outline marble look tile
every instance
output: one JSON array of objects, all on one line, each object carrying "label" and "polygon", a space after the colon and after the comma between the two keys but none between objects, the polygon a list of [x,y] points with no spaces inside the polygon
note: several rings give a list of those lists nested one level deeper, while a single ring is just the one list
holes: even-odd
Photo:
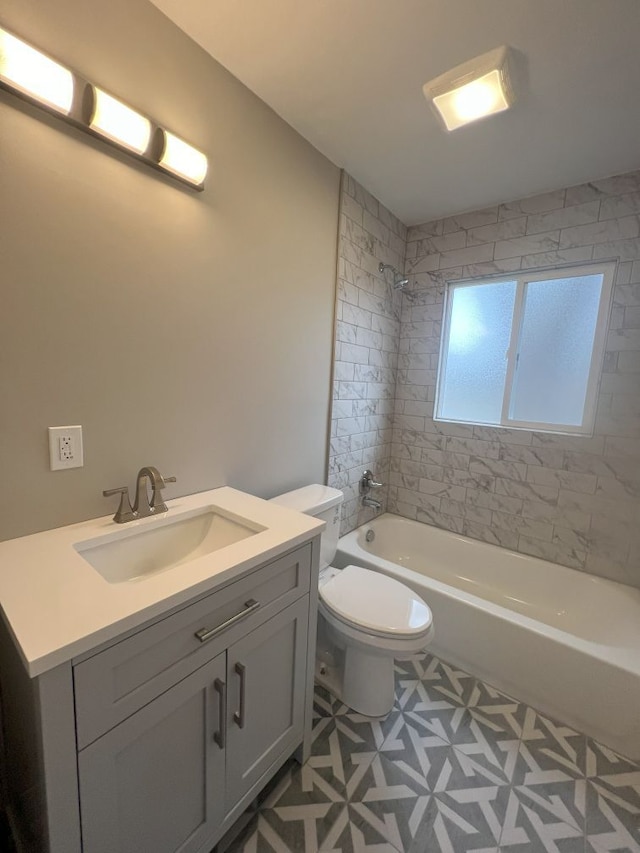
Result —
[{"label": "marble look tile", "polygon": [[596,477],[589,474],[581,474],[531,465],[527,467],[527,473],[526,478],[529,483],[561,489],[592,494],[596,491]]},{"label": "marble look tile", "polygon": [[640,237],[640,219],[636,216],[628,216],[617,219],[609,219],[589,224],[565,228],[560,233],[560,248],[566,248],[576,246],[606,243]]},{"label": "marble look tile", "polygon": [[546,251],[535,253],[522,255],[520,259],[521,263],[521,268],[525,270],[548,267],[552,267],[556,265],[585,262],[591,260],[593,255],[593,246],[584,246],[551,251]]},{"label": "marble look tile", "polygon": [[363,224],[364,209],[353,197],[346,193],[342,193],[341,198],[341,212],[348,218],[352,220],[359,225]]},{"label": "marble look tile", "polygon": [[555,250],[559,247],[559,243],[560,231],[553,231],[540,235],[534,235],[507,240],[499,241],[495,244],[495,258],[497,259],[548,252]]},{"label": "marble look tile", "polygon": [[518,462],[527,465],[537,465],[554,468],[564,468],[565,455],[564,451],[557,449],[548,449],[524,445],[504,444],[500,447],[499,454],[499,459],[506,462]]},{"label": "marble look tile", "polygon": [[604,179],[597,180],[566,189],[566,205],[575,204],[609,195],[621,195],[640,190],[640,184],[637,171]]},{"label": "marble look tile", "polygon": [[526,479],[527,475],[527,465],[517,462],[511,462],[489,459],[482,459],[473,455],[470,462],[469,469],[470,473],[477,474],[484,474],[493,477],[501,477],[517,481],[522,481]]},{"label": "marble look tile", "polygon": [[[453,468],[443,468],[443,477],[444,481],[456,486],[466,488],[471,488],[487,492],[494,492],[494,477],[486,472],[473,472],[469,470],[460,470]],[[462,500],[462,498],[457,499]]]},{"label": "marble look tile", "polygon": [[535,214],[557,209],[563,207],[565,203],[565,190],[559,190],[500,205],[498,213],[499,220],[512,218],[526,214]]},{"label": "marble look tile", "polygon": [[[511,480],[501,478],[497,478],[495,488],[496,494],[526,500],[535,500],[546,503],[551,506],[556,506],[558,502],[559,489],[553,486],[536,484],[532,482],[518,482]],[[533,465],[532,467],[527,470],[533,470]]]},{"label": "marble look tile", "polygon": [[442,271],[451,267],[474,264],[493,260],[494,256],[494,243],[487,243],[480,245],[444,252],[439,257],[439,266]]},{"label": "marble look tile", "polygon": [[484,225],[469,229],[467,233],[467,245],[470,246],[518,237],[525,235],[527,228],[527,217],[521,217],[501,221],[494,224]]},{"label": "marble look tile", "polygon": [[[413,277],[421,273],[428,273],[439,268],[440,264],[440,255],[435,253],[413,258],[408,258],[405,264],[405,274]],[[430,277],[423,282],[429,286],[432,283]]]},{"label": "marble look tile", "polygon": [[611,196],[603,199],[600,206],[600,219],[605,220],[613,218],[618,218],[640,213],[640,192],[634,192],[619,196]]},{"label": "marble look tile", "polygon": [[443,220],[438,220],[409,227],[407,230],[407,242],[412,242],[421,239],[425,237],[441,235],[443,232]]},{"label": "marble look tile", "polygon": [[531,445],[533,433],[526,430],[522,430],[510,429],[502,427],[485,427],[475,426],[473,429],[475,437],[485,440],[492,441],[499,443],[526,445]]},{"label": "marble look tile", "polygon": [[576,550],[566,547],[521,535],[516,549],[523,553],[565,566],[581,570],[585,568],[586,555],[586,551]]},{"label": "marble look tile", "polygon": [[467,264],[462,267],[462,278],[469,278],[482,277],[494,275],[499,275],[512,272],[520,269],[520,258],[506,258],[504,259],[496,260],[480,263]]},{"label": "marble look tile", "polygon": [[[394,455],[424,466],[412,473],[394,466],[399,485],[389,492],[389,506],[408,516],[458,532],[464,524],[480,539],[492,528],[519,538],[515,548],[591,571],[640,583],[634,573],[629,536],[615,539],[618,521],[626,526],[640,522],[637,501],[640,485],[628,460],[640,460],[640,406],[637,402],[640,367],[640,276],[640,171],[407,229],[349,176],[344,177],[339,268],[334,411],[331,429],[331,478],[349,489],[345,517],[354,525],[359,513],[355,484],[357,453],[375,451],[382,471]],[[563,263],[580,263],[593,257],[620,257],[594,437],[565,436],[489,427],[468,427],[432,421],[445,281]],[[405,255],[412,282],[406,293],[393,293],[376,268],[381,259],[402,266]],[[379,405],[387,406],[387,420],[373,421],[384,414]],[[442,486],[463,490],[442,493]]]},{"label": "marble look tile", "polygon": [[473,228],[497,222],[498,218],[498,207],[491,207],[469,213],[459,214],[442,220],[442,228],[444,233],[461,230],[466,231]]},{"label": "marble look tile", "polygon": [[568,510],[565,506],[560,510],[545,503],[533,500],[525,500],[522,504],[521,514],[525,518],[541,522],[545,524],[569,528],[583,534],[588,532],[591,522],[591,513],[574,510]]},{"label": "marble look tile", "polygon": [[432,236],[421,239],[417,242],[416,253],[417,257],[449,251],[462,248],[467,245],[467,236],[465,232],[461,231],[457,231],[437,236]]},{"label": "marble look tile", "polygon": [[614,241],[602,242],[594,245],[592,259],[597,260],[601,259],[605,260],[617,257],[622,261],[634,260],[640,258],[640,241],[636,238],[631,239],[619,239]]},{"label": "marble look tile", "polygon": [[591,223],[598,220],[600,211],[600,204],[599,200],[595,200],[581,204],[569,206],[550,212],[530,215],[527,220],[526,234],[534,234],[574,226]]},{"label": "marble look tile", "polygon": [[521,515],[515,515],[494,511],[492,514],[492,523],[494,527],[502,528],[511,532],[550,542],[553,537],[553,527],[551,523],[530,519]]},{"label": "marble look tile", "polygon": [[515,515],[521,514],[523,501],[518,498],[506,496],[502,494],[496,494],[484,491],[467,488],[465,502],[468,505],[493,511],[503,512]]},{"label": "marble look tile", "polygon": [[464,535],[484,542],[513,550],[517,550],[519,545],[519,538],[517,533],[496,527],[482,525],[468,519],[464,519],[463,530]]},{"label": "marble look tile", "polygon": [[[416,521],[443,529],[455,533],[464,534],[464,521],[461,517],[448,514],[439,510],[417,508]],[[442,503],[444,499],[440,499],[440,507],[442,507]]]}]

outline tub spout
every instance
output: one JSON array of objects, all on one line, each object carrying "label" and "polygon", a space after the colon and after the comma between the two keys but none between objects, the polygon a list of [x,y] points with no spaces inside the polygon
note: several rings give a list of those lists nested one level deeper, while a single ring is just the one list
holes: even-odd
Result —
[{"label": "tub spout", "polygon": [[381,502],[365,495],[362,499],[362,505],[365,507],[369,507],[375,509],[376,511],[380,511],[382,507]]}]

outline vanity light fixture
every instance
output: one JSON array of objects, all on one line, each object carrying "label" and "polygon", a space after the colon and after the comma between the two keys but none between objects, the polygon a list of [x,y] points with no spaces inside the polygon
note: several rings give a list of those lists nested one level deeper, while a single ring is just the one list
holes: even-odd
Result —
[{"label": "vanity light fixture", "polygon": [[93,104],[89,126],[93,131],[141,155],[147,150],[151,134],[151,123],[148,119],[119,100],[108,94],[98,87],[91,86],[90,90],[92,94]]},{"label": "vanity light fixture", "polygon": [[0,28],[0,81],[6,86],[48,107],[67,115],[71,112],[74,94],[74,78],[71,71],[8,32]]},{"label": "vanity light fixture", "polygon": [[509,49],[505,46],[501,46],[454,68],[424,85],[423,93],[443,122],[447,130],[451,131],[482,118],[507,110],[512,106],[515,100],[509,66]]},{"label": "vanity light fixture", "polygon": [[55,61],[0,27],[0,87],[60,116],[74,126],[117,147],[158,170],[170,175],[193,188],[202,191],[208,165],[206,155],[168,131],[121,100],[88,81],[80,75]]},{"label": "vanity light fixture", "polygon": [[183,140],[166,130],[162,130],[162,136],[163,146],[159,161],[159,165],[170,172],[196,185],[202,185],[206,176],[208,165],[206,156]]}]

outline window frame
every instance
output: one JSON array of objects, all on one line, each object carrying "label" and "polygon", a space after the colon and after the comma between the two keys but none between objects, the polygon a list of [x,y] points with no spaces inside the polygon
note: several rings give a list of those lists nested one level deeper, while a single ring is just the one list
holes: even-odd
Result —
[{"label": "window frame", "polygon": [[[584,264],[516,271],[512,274],[448,280],[445,287],[442,328],[440,339],[433,418],[435,422],[575,435],[593,435],[599,388],[612,307],[612,297],[617,261],[604,261]],[[580,277],[599,273],[603,276],[586,392],[582,425],[522,421],[508,418],[521,337],[527,285],[532,282]],[[459,288],[498,283],[516,282],[516,291],[508,347],[505,357],[507,361],[503,393],[500,423],[445,418],[438,415],[447,363],[450,327],[453,302],[452,293]]]}]

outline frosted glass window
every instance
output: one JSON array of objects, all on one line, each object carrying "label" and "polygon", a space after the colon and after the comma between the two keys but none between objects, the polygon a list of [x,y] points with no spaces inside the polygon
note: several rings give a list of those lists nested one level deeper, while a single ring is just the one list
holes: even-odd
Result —
[{"label": "frosted glass window", "polygon": [[511,324],[516,292],[516,282],[502,282],[494,284],[458,287],[453,290],[449,324],[445,374],[442,381],[440,414],[443,419],[484,423],[499,423],[503,402],[507,363],[505,355],[509,345]]},{"label": "frosted glass window", "polygon": [[514,377],[509,415],[510,419],[530,422],[553,423],[579,426],[583,421],[602,285],[602,274],[583,277],[532,282],[526,285],[517,361]]},{"label": "frosted glass window", "polygon": [[522,273],[506,279],[466,283],[453,282],[448,286],[436,395],[435,419],[462,423],[499,425],[562,432],[586,433],[591,431],[594,419],[598,376],[603,356],[614,268],[613,263],[542,273]]}]

